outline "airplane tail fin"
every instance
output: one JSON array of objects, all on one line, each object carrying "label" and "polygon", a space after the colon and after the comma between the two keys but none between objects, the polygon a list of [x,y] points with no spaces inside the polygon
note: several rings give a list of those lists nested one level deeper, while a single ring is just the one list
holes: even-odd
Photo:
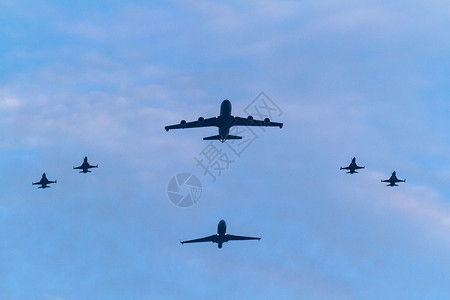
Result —
[{"label": "airplane tail fin", "polygon": [[216,136],[204,137],[203,140],[218,140],[223,141],[221,140],[236,139],[242,139],[242,137],[240,136],[229,135],[224,139],[219,135],[214,135]]}]

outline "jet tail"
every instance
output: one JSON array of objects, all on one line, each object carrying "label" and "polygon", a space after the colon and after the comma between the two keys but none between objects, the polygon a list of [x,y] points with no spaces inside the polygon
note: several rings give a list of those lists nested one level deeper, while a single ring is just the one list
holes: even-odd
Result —
[{"label": "jet tail", "polygon": [[231,139],[242,139],[242,137],[240,136],[229,135],[224,139],[219,135],[215,135],[217,136],[204,137],[203,140],[219,140],[221,141]]}]

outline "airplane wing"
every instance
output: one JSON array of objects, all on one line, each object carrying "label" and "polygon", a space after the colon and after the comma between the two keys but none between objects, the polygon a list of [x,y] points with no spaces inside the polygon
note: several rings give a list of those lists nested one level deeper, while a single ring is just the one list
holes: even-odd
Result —
[{"label": "airplane wing", "polygon": [[390,180],[381,180],[381,182],[390,182]]},{"label": "airplane wing", "polygon": [[262,238],[256,237],[251,237],[241,236],[226,234],[225,237],[228,240],[226,241],[235,240],[259,240]]},{"label": "airplane wing", "polygon": [[32,183],[32,185],[37,185],[42,183],[40,182],[36,182]]},{"label": "airplane wing", "polygon": [[238,125],[245,126],[273,126],[282,128],[284,123],[272,122],[267,118],[266,120],[257,120],[245,118],[234,116],[233,123],[232,121],[232,126],[240,126]]},{"label": "airplane wing", "polygon": [[350,167],[342,167],[339,169],[344,170],[350,170]]},{"label": "airplane wing", "polygon": [[217,237],[217,235],[212,235],[207,237],[191,240],[185,241],[181,241],[181,244],[187,243],[191,243],[208,242],[214,242]]},{"label": "airplane wing", "polygon": [[264,120],[265,121],[251,119],[238,117],[235,116],[233,119],[233,126],[239,125],[244,126],[274,126],[282,128],[283,127],[283,123],[273,122],[271,122],[268,118]]},{"label": "airplane wing", "polygon": [[214,126],[218,126],[218,118],[216,117],[211,117],[213,118],[204,119],[195,121],[189,122],[182,121],[178,124],[167,126],[165,126],[165,130],[168,131],[172,129],[188,128],[207,127]]},{"label": "airplane wing", "polygon": [[73,169],[82,169],[82,166],[78,166],[80,167],[73,167]]},{"label": "airplane wing", "polygon": [[360,167],[362,166],[356,166],[356,169],[364,169],[365,167],[364,166]]}]

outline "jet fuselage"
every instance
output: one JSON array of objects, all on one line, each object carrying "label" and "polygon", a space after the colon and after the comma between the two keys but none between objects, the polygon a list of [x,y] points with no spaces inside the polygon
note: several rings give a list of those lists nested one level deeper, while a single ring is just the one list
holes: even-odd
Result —
[{"label": "jet fuselage", "polygon": [[222,244],[227,241],[225,240],[226,230],[226,222],[223,220],[221,220],[218,225],[217,232],[217,240],[215,241],[218,245],[218,248],[222,248]]},{"label": "jet fuselage", "polygon": [[219,120],[219,134],[220,138],[225,140],[229,133],[231,123],[232,115],[231,117],[232,106],[230,101],[228,100],[224,100],[221,105],[220,111],[220,115],[217,117]]},{"label": "jet fuselage", "polygon": [[226,222],[223,220],[221,220],[218,225],[217,234],[220,236],[222,236],[226,234]]}]

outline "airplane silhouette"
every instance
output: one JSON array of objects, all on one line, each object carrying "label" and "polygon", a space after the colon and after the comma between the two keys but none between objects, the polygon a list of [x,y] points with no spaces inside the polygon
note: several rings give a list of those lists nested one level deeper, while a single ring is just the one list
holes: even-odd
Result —
[{"label": "airplane silhouette", "polygon": [[361,167],[356,164],[356,159],[354,156],[351,163],[348,167],[340,167],[340,170],[349,170],[349,171],[345,173],[350,174],[359,173],[355,170],[359,169],[363,169],[366,167]]},{"label": "airplane silhouette", "polygon": [[77,167],[73,167],[73,169],[79,169],[83,170],[78,173],[83,173],[92,172],[88,170],[91,168],[98,168],[98,165],[96,165],[94,166],[89,164],[87,160],[87,157],[85,157],[83,162],[81,166]]},{"label": "airplane silhouette", "polygon": [[395,183],[402,182],[406,182],[406,179],[402,180],[399,180],[396,176],[396,172],[394,171],[389,179],[385,180],[381,180],[381,182],[386,182],[390,183],[386,186],[394,187],[395,186],[399,186]]},{"label": "airplane silhouette", "polygon": [[41,188],[45,189],[46,188],[50,188],[49,184],[56,183],[58,182],[56,181],[49,181],[47,178],[45,173],[43,173],[41,180],[38,182],[32,183],[32,185],[42,185],[37,188]]},{"label": "airplane silhouette", "polygon": [[212,136],[208,137],[204,137],[203,140],[218,140],[222,142],[229,139],[243,139],[239,136],[230,135],[229,132],[230,128],[234,126],[277,126],[281,128],[283,127],[283,123],[271,122],[269,118],[265,118],[264,120],[254,120],[252,116],[245,118],[234,116],[231,115],[232,106],[230,100],[224,100],[221,105],[220,111],[220,115],[215,117],[205,119],[204,117],[199,117],[197,121],[187,122],[183,120],[178,124],[169,126],[165,126],[165,130],[168,131],[172,129],[186,128],[209,127],[214,126],[218,127],[219,135]]},{"label": "airplane silhouette", "polygon": [[231,235],[226,233],[226,223],[223,219],[218,223],[217,234],[197,239],[185,241],[181,241],[181,244],[189,243],[208,242],[218,243],[218,248],[222,248],[222,244],[231,240],[259,240],[262,238],[255,237],[251,237],[241,236]]}]

